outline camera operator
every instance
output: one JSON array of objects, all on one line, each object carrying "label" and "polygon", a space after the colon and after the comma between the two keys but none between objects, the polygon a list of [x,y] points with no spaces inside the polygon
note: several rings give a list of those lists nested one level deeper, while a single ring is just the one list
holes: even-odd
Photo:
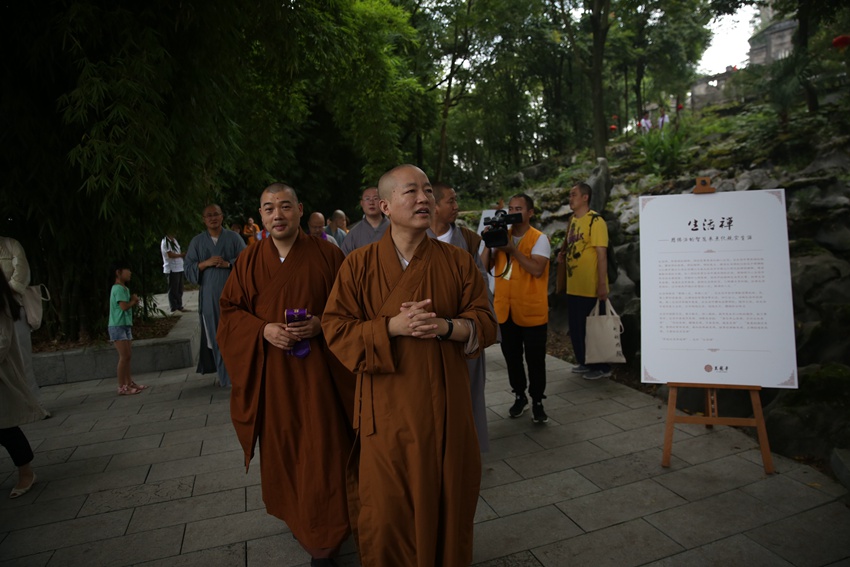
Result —
[{"label": "camera operator", "polygon": [[[548,315],[548,285],[550,246],[548,238],[541,232],[530,225],[534,210],[533,200],[526,194],[513,195],[509,202],[508,213],[519,216],[508,231],[507,243],[503,246],[484,250],[482,261],[491,269],[495,279],[494,305],[501,332],[501,348],[506,361],[510,384],[517,398],[509,411],[510,417],[517,418],[524,413],[528,405],[526,386],[532,399],[532,418],[535,423],[548,423],[548,418],[541,402],[545,398],[546,374],[545,364]],[[528,381],[523,364],[523,352],[528,366]],[[484,230],[492,230],[492,225]]]}]

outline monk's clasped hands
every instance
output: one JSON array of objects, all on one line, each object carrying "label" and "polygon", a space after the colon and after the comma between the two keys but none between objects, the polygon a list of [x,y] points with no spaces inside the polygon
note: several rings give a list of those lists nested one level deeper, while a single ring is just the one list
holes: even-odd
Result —
[{"label": "monk's clasped hands", "polygon": [[435,338],[437,334],[438,325],[436,312],[430,311],[431,303],[431,298],[419,301],[404,302],[401,306],[399,314],[389,320],[389,330],[391,336],[409,336],[426,339]]}]

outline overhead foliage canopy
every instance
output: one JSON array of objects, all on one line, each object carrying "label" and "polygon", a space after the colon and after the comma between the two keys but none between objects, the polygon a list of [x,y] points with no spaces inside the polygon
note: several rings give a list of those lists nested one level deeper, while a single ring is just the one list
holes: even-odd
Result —
[{"label": "overhead foliage canopy", "polygon": [[[10,3],[0,8],[4,63],[0,98],[2,185],[0,232],[20,239],[27,251],[37,279],[53,291],[47,326],[53,334],[71,338],[103,329],[109,276],[105,269],[114,258],[128,258],[135,269],[134,292],[160,291],[158,243],[166,230],[174,230],[184,246],[201,228],[199,211],[209,202],[220,202],[230,223],[255,215],[257,195],[270,181],[285,180],[296,188],[307,212],[343,209],[356,221],[358,194],[388,168],[402,162],[418,163],[435,179],[455,184],[463,197],[484,198],[486,185],[527,165],[590,148],[604,156],[608,133],[632,122],[647,104],[664,104],[687,93],[695,67],[708,43],[708,19],[754,2],[735,0],[314,0],[246,3],[224,0],[198,2],[72,0]],[[787,11],[810,9],[816,2],[782,0]],[[842,9],[829,1],[830,11],[811,16],[818,24]]]}]

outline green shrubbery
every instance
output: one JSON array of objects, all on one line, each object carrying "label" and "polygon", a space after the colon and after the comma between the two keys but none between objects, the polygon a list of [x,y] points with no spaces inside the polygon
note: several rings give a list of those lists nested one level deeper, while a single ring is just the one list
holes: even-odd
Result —
[{"label": "green shrubbery", "polygon": [[675,125],[671,125],[663,130],[653,130],[639,137],[634,146],[635,152],[643,158],[643,164],[641,168],[645,173],[659,175],[663,177],[674,177],[680,173],[684,164],[686,151],[689,144],[689,136],[690,128],[684,120]]}]

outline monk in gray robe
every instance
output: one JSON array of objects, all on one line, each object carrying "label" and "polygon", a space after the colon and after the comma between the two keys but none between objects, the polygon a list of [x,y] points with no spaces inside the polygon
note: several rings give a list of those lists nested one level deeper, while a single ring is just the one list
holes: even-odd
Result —
[{"label": "monk in gray robe", "polygon": [[370,187],[363,191],[361,199],[361,207],[365,213],[363,219],[355,224],[346,236],[341,246],[343,252],[346,256],[356,249],[377,241],[381,238],[389,225],[389,221],[380,210],[379,205],[378,188]]},{"label": "monk in gray robe", "polygon": [[[482,275],[492,309],[493,297],[487,285],[487,273],[478,252],[482,238],[476,232],[455,224],[458,214],[457,196],[454,189],[443,183],[435,183],[433,186],[435,202],[434,214],[428,236],[458,247],[470,253]],[[489,441],[485,397],[486,370],[485,355],[482,351],[481,357],[466,359],[469,371],[473,413],[480,449],[483,453],[489,451]]]},{"label": "monk in gray robe", "polygon": [[246,246],[244,241],[240,235],[223,227],[223,214],[221,208],[214,203],[204,208],[203,219],[206,229],[191,240],[184,262],[185,275],[189,281],[200,286],[199,295],[199,312],[201,327],[200,351],[197,372],[201,374],[217,372],[219,387],[230,387],[231,382],[220,352],[216,338],[220,315],[219,300],[236,258]]}]

